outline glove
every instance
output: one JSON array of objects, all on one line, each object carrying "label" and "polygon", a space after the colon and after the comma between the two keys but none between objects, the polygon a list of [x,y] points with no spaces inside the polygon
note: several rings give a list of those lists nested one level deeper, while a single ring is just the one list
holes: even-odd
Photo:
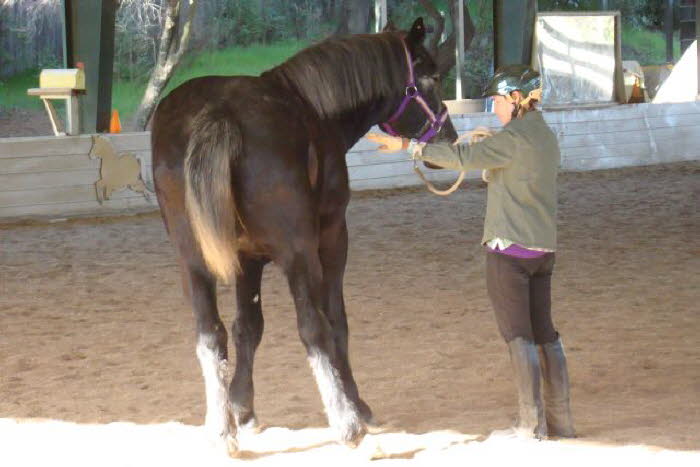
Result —
[{"label": "glove", "polygon": [[408,140],[404,139],[404,138],[385,135],[374,133],[368,133],[366,136],[367,139],[380,145],[377,149],[381,152],[387,153],[391,153],[406,149],[407,149],[408,145]]}]

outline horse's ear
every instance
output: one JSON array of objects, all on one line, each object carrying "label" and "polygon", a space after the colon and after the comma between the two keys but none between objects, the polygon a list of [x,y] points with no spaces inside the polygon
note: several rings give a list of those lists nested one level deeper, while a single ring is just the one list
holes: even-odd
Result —
[{"label": "horse's ear", "polygon": [[382,30],[382,32],[394,32],[398,31],[398,29],[393,22],[394,21],[388,20],[386,24]]},{"label": "horse's ear", "polygon": [[426,32],[426,28],[422,17],[418,17],[414,22],[408,34],[407,39],[410,43],[414,44],[418,44],[422,43],[425,38]]}]

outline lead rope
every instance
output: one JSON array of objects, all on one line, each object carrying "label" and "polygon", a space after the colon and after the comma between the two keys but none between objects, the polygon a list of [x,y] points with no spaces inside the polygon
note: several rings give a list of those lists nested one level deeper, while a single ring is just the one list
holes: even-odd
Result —
[{"label": "lead rope", "polygon": [[[453,193],[459,187],[465,176],[466,171],[461,171],[457,179],[451,187],[445,190],[439,190],[429,181],[421,170],[418,165],[419,160],[414,157],[413,160],[414,164],[413,168],[419,177],[426,185],[429,190],[433,193],[440,196],[447,196]],[[484,127],[479,127],[471,131],[463,134],[452,144],[456,145],[469,138],[469,144],[471,145],[493,135],[493,133],[488,129]]]}]

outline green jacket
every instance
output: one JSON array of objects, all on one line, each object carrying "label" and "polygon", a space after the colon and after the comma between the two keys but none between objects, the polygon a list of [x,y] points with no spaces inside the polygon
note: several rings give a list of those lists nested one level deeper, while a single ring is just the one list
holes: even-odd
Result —
[{"label": "green jacket", "polygon": [[501,131],[479,143],[452,145],[448,143],[426,144],[419,158],[445,168],[457,170],[490,169],[486,214],[482,244],[497,237],[509,240],[527,248],[556,249],[557,173],[560,160],[560,152],[556,136],[548,126],[539,111],[530,111],[521,119],[512,120]]}]

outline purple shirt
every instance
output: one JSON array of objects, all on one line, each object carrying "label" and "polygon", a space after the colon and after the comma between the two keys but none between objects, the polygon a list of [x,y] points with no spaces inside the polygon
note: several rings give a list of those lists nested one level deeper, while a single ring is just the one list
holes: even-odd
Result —
[{"label": "purple shirt", "polygon": [[544,256],[548,252],[528,249],[517,244],[513,243],[510,246],[503,250],[499,249],[494,249],[488,246],[486,247],[489,251],[519,258],[525,259],[529,259],[538,258]]}]

